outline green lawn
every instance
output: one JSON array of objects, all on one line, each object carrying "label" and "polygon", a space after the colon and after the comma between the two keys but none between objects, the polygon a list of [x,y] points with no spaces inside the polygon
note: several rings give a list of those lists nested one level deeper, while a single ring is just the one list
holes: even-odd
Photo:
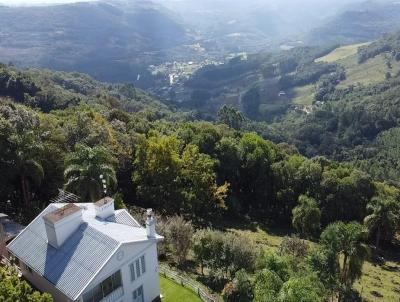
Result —
[{"label": "green lawn", "polygon": [[161,293],[163,297],[162,302],[202,302],[202,300],[195,294],[190,290],[172,281],[161,276],[160,277]]}]

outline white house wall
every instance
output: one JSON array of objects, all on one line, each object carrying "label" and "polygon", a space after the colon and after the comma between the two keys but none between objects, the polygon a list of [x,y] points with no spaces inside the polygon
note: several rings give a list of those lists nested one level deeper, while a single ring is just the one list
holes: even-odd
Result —
[{"label": "white house wall", "polygon": [[20,264],[20,268],[23,276],[32,284],[38,289],[42,292],[45,292],[51,294],[55,302],[74,302],[70,299],[60,291],[51,283],[44,278],[33,271],[29,272],[25,264],[21,262]]},{"label": "white house wall", "polygon": [[[131,302],[133,299],[133,291],[143,285],[144,297],[144,302],[151,302],[160,295],[160,288],[158,266],[157,246],[156,241],[151,240],[143,243],[137,243],[123,244],[101,270],[94,280],[90,284],[86,292],[94,287],[121,268],[122,279],[124,294],[123,298],[117,300],[116,302]],[[134,260],[143,255],[145,255],[145,259],[146,273],[132,281],[131,280],[130,265]]]}]

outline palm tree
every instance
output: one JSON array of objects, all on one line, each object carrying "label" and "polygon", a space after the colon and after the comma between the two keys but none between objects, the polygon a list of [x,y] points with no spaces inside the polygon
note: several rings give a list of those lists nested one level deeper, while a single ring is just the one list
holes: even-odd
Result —
[{"label": "palm tree", "polygon": [[17,167],[18,174],[20,179],[21,187],[22,194],[25,205],[29,205],[32,200],[32,192],[31,187],[32,185],[36,186],[36,187],[40,185],[44,177],[44,172],[43,168],[39,162],[30,158],[29,160],[22,160],[18,162]]},{"label": "palm tree", "polygon": [[[351,287],[355,280],[361,276],[363,263],[367,255],[367,248],[363,242],[366,234],[365,229],[363,226],[356,222],[347,223],[337,222],[328,226],[321,235],[321,246],[327,251],[335,254],[338,262],[338,268],[340,272],[340,283],[345,287]],[[339,266],[339,260],[343,261]]]},{"label": "palm tree", "polygon": [[368,229],[371,235],[375,233],[376,239],[375,244],[377,250],[380,244],[382,233],[387,236],[388,234],[392,234],[396,227],[398,220],[398,207],[396,202],[392,197],[385,198],[382,196],[378,196],[373,198],[367,206],[367,210],[370,214],[364,218],[364,224]]},{"label": "palm tree", "polygon": [[83,201],[95,201],[102,197],[103,192],[106,193],[115,189],[117,184],[116,174],[113,165],[114,159],[106,149],[102,147],[96,147],[92,148],[84,145],[77,145],[74,152],[66,158],[66,169],[64,173],[64,176],[66,180],[65,189],[80,196]]},{"label": "palm tree", "polygon": [[37,156],[43,148],[40,142],[37,141],[37,136],[31,131],[21,135],[17,135],[13,138],[13,142],[15,145],[15,157],[12,161],[13,167],[20,184],[21,188],[22,197],[25,205],[30,205],[33,197],[32,187],[39,187],[44,177],[44,170]]}]

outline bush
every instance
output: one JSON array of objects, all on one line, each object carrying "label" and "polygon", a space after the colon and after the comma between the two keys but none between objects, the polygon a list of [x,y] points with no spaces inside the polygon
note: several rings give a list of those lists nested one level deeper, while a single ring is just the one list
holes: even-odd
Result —
[{"label": "bush", "polygon": [[203,271],[204,267],[210,268],[212,274],[219,278],[228,278],[235,275],[237,271],[244,269],[250,272],[254,272],[257,255],[257,250],[253,243],[247,237],[229,233],[224,233],[219,231],[207,230],[200,230],[195,235],[193,249],[196,261]]},{"label": "bush", "polygon": [[193,232],[194,232],[192,224],[190,221],[186,221],[182,216],[174,216],[168,220],[166,227],[166,238],[167,242],[171,247],[173,251],[177,264],[181,266],[185,262],[192,243]]},{"label": "bush", "polygon": [[283,284],[282,279],[274,272],[270,270],[266,269],[257,273],[255,278],[254,289],[254,302],[275,302],[278,294]]},{"label": "bush", "polygon": [[290,255],[296,258],[303,258],[308,254],[309,246],[306,241],[303,240],[298,237],[294,236],[291,237],[285,236],[280,245],[279,250],[279,254],[282,255]]},{"label": "bush", "polygon": [[293,216],[292,223],[296,230],[300,232],[301,236],[310,237],[316,234],[320,227],[321,211],[318,206],[317,202],[312,198],[302,194],[299,198],[299,205],[294,208],[292,212]]},{"label": "bush", "polygon": [[233,281],[226,284],[222,293],[224,301],[229,302],[248,302],[253,300],[252,285],[250,279],[248,275],[244,269],[237,271],[235,277]]}]

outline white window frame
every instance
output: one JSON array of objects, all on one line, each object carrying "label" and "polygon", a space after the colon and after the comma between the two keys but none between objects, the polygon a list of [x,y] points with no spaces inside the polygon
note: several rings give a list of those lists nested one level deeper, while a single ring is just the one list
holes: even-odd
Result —
[{"label": "white window frame", "polygon": [[141,290],[141,293],[142,301],[138,301],[140,302],[144,302],[144,292],[143,285],[141,285],[135,289],[132,293],[132,300],[136,299],[134,297],[136,292],[137,297],[138,295],[139,290]]},{"label": "white window frame", "polygon": [[133,282],[138,279],[146,273],[146,263],[145,258],[146,260],[145,254],[142,255],[133,260],[129,266],[131,277],[131,282]]}]

